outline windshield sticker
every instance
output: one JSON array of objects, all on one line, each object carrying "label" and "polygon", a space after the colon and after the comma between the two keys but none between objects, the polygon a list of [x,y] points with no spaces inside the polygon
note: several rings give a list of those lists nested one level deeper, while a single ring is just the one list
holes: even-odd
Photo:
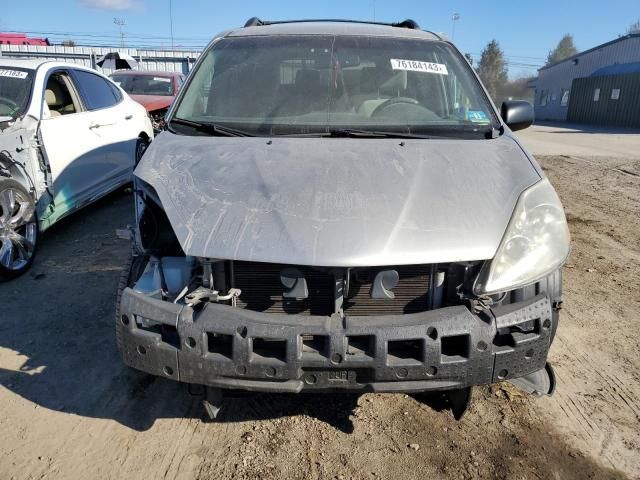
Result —
[{"label": "windshield sticker", "polygon": [[480,110],[469,110],[467,113],[467,120],[472,121],[470,122],[488,123],[488,117],[484,111]]},{"label": "windshield sticker", "polygon": [[446,65],[442,64],[412,60],[394,59],[390,59],[391,65],[393,70],[402,70],[429,73],[433,73],[443,75],[448,75],[448,71]]},{"label": "windshield sticker", "polygon": [[26,79],[28,74],[28,72],[15,70],[1,69],[0,70],[0,77],[8,77],[13,78]]},{"label": "windshield sticker", "polygon": [[153,77],[154,82],[155,81],[168,83],[172,80],[170,78],[160,77]]}]

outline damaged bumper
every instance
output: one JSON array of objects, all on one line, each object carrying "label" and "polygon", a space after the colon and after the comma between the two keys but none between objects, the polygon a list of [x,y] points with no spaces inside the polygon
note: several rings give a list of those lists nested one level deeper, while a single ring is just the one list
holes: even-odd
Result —
[{"label": "damaged bumper", "polygon": [[127,288],[123,293],[117,332],[124,361],[130,366],[148,373],[184,382],[222,388],[280,392],[295,392],[318,390],[349,390],[387,392],[412,392],[456,389],[521,377],[544,368],[557,317],[548,296],[541,294],[530,300],[476,315],[463,306],[448,307],[416,314],[358,317],[286,315],[266,314],[218,304],[209,304],[198,313],[189,307],[151,298]]}]

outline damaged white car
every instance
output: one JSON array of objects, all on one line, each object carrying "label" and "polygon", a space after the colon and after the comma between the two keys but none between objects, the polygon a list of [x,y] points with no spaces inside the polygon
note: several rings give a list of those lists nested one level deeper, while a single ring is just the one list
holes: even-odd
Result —
[{"label": "damaged white car", "polygon": [[93,70],[79,65],[37,60],[20,60],[0,59],[0,277],[11,278],[25,272],[33,262],[39,234],[67,215],[131,181],[133,168],[153,137],[151,123],[145,110],[109,79]]},{"label": "damaged white car", "polygon": [[534,111],[527,102],[506,102],[498,112],[463,55],[445,38],[419,29],[413,20],[390,25],[339,21],[264,22],[253,18],[245,26],[217,36],[204,52],[170,110],[165,129],[152,144],[135,171],[136,201],[135,257],[121,280],[116,322],[118,344],[126,364],[154,375],[208,387],[205,406],[212,417],[218,414],[225,389],[283,392],[370,391],[397,392],[446,391],[457,418],[465,411],[472,386],[510,380],[531,393],[550,394],[555,381],[546,357],[557,327],[561,300],[561,268],[569,252],[569,234],[561,202],[538,164],[511,132],[531,125]]}]

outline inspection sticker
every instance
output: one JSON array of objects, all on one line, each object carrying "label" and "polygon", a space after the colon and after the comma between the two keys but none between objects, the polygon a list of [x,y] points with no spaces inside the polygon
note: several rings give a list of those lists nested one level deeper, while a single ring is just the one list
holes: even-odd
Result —
[{"label": "inspection sticker", "polygon": [[468,120],[472,122],[484,123],[488,123],[489,119],[485,112],[481,110],[468,110],[467,115],[467,120]]},{"label": "inspection sticker", "polygon": [[393,70],[401,70],[432,73],[443,75],[448,75],[448,71],[446,65],[442,64],[412,60],[396,59],[390,59],[391,65]]},{"label": "inspection sticker", "polygon": [[168,83],[172,80],[170,78],[162,77],[153,77],[153,80],[156,81],[161,82]]},{"label": "inspection sticker", "polygon": [[1,69],[0,70],[0,77],[7,77],[23,79],[27,78],[28,72],[15,70]]}]

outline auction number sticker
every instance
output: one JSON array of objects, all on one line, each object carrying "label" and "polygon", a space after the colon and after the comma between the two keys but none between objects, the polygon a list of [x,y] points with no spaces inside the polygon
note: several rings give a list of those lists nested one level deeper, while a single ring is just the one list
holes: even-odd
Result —
[{"label": "auction number sticker", "polygon": [[443,75],[448,75],[448,71],[446,65],[438,63],[426,62],[413,60],[395,59],[390,59],[391,65],[393,70],[401,70],[431,73]]},{"label": "auction number sticker", "polygon": [[0,69],[0,77],[6,77],[23,79],[27,78],[28,72],[16,70]]}]

